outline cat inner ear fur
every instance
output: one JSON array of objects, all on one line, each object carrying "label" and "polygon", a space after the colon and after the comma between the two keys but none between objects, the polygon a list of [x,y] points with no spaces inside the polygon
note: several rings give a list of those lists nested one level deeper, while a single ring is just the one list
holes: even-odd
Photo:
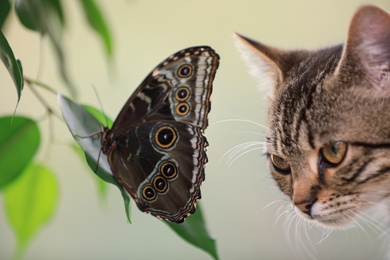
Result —
[{"label": "cat inner ear fur", "polygon": [[261,86],[263,89],[266,84],[267,91],[276,90],[286,78],[291,69],[301,61],[307,57],[305,51],[286,51],[272,47],[266,45],[254,40],[236,33],[235,35],[237,47],[245,61],[249,66],[251,70],[251,74],[255,77],[261,80]]},{"label": "cat inner ear fur", "polygon": [[265,45],[252,39],[243,36],[239,34],[235,34],[236,41],[236,45],[242,56],[247,63],[251,70],[251,74],[255,77],[261,79],[262,84],[267,84],[267,87],[270,88],[280,84],[283,80],[283,68],[279,67],[284,63],[281,60],[283,55],[282,51]]},{"label": "cat inner ear fur", "polygon": [[373,87],[380,89],[387,86],[390,87],[390,15],[386,11],[374,6],[363,6],[356,12],[351,21],[347,39],[340,62],[335,73],[347,80],[353,78],[359,81],[363,80]]}]

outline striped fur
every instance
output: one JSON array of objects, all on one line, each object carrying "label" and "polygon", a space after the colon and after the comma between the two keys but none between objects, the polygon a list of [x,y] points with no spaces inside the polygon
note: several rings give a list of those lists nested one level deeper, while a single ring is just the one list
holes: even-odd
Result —
[{"label": "striped fur", "polygon": [[[359,9],[352,19],[346,43],[315,51],[285,51],[274,48],[237,34],[238,40],[245,50],[245,56],[255,62],[250,65],[257,67],[256,71],[269,77],[268,81],[273,83],[269,99],[267,144],[266,151],[269,156],[275,155],[284,159],[291,167],[289,172],[280,171],[270,162],[271,173],[280,188],[292,201],[299,215],[306,219],[327,227],[347,227],[357,219],[362,212],[378,204],[390,206],[390,14],[376,7],[366,6]],[[328,144],[339,141],[347,143],[348,147],[345,157],[340,164],[334,165],[326,161],[321,153],[321,149]]]}]

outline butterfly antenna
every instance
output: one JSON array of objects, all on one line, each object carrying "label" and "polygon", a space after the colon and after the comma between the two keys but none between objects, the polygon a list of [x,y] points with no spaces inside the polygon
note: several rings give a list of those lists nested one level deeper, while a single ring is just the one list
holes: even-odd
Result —
[{"label": "butterfly antenna", "polygon": [[[95,86],[92,86],[93,88],[97,99],[101,110],[104,116],[105,120],[105,126],[108,127],[108,120],[105,112],[104,111],[100,97],[98,94],[97,90],[96,90]],[[98,171],[99,167],[99,163],[102,150],[102,146],[99,151],[99,152],[95,168],[95,174]],[[101,133],[103,132],[98,132]]]},{"label": "butterfly antenna", "polygon": [[104,111],[101,100],[95,87],[96,86],[92,86],[93,88],[97,99],[101,110],[104,116],[106,122],[105,126],[108,127],[108,120],[105,112]]},{"label": "butterfly antenna", "polygon": [[97,160],[94,172],[97,173],[97,172],[99,168],[99,163],[102,150],[101,148],[100,148]]}]

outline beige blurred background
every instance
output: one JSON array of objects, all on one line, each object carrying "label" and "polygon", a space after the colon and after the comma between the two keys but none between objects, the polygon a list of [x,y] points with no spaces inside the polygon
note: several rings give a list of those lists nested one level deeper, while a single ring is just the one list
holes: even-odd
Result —
[{"label": "beige blurred background", "polygon": [[[177,50],[194,45],[210,45],[221,55],[221,63],[215,82],[207,135],[210,145],[208,152],[209,160],[206,171],[206,180],[202,186],[202,204],[209,230],[217,240],[220,259],[382,259],[379,233],[373,228],[363,224],[364,230],[358,228],[345,231],[335,231],[322,241],[322,231],[315,228],[309,229],[310,244],[303,229],[296,229],[294,224],[288,228],[284,211],[290,205],[269,177],[264,158],[258,149],[239,158],[231,165],[224,155],[227,150],[243,142],[263,140],[264,129],[253,124],[229,120],[243,118],[265,125],[266,100],[264,92],[259,91],[256,80],[251,77],[234,46],[232,34],[237,32],[282,48],[317,48],[340,42],[345,39],[350,18],[356,9],[364,3],[374,3],[390,11],[390,1],[336,0],[280,0],[276,1],[262,0],[243,1],[203,0],[192,1],[174,0],[131,0],[127,1],[98,1],[107,17],[114,36],[115,56],[111,73],[101,45],[96,36],[87,26],[76,1],[63,1],[68,23],[64,38],[70,73],[79,89],[79,101],[99,107],[92,85],[96,87],[106,114],[114,119],[127,98],[155,65]],[[99,201],[95,183],[90,172],[68,146],[71,137],[63,123],[53,118],[54,128],[50,130],[50,119],[40,122],[43,143],[37,160],[46,162],[55,172],[60,184],[60,200],[55,218],[33,239],[24,259],[211,259],[207,254],[191,246],[177,236],[161,221],[141,213],[132,205],[132,224],[127,223],[121,196],[117,188],[111,185],[105,203]],[[46,39],[41,45],[39,36],[22,28],[16,17],[10,17],[5,34],[18,57],[22,60],[25,74],[34,78],[39,72],[39,79],[66,94],[66,90],[58,75],[51,46]],[[0,115],[13,113],[16,99],[16,92],[5,67],[0,65]],[[0,259],[10,259],[15,246],[15,239],[4,218],[2,200],[0,196]],[[26,86],[17,113],[39,119],[44,115],[45,110]],[[55,96],[41,91],[52,106],[58,108]],[[49,140],[51,130],[55,140]],[[304,251],[311,251],[311,257]]]}]

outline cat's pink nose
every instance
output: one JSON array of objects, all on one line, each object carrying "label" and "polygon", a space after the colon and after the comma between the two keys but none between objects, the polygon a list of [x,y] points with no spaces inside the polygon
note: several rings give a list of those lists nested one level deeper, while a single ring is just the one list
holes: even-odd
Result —
[{"label": "cat's pink nose", "polygon": [[[319,185],[313,184],[313,182],[317,180],[311,180],[310,178],[306,178],[308,179],[297,181],[294,185],[294,192],[292,198],[294,204],[301,212],[305,214],[309,217],[311,218],[312,216],[312,208],[313,204],[317,201],[318,197],[318,193],[321,189]],[[311,175],[307,176],[311,177]]]},{"label": "cat's pink nose", "polygon": [[301,210],[302,212],[311,217],[311,210],[313,203],[314,205],[315,199],[306,199],[302,201],[294,201],[295,206]]}]

